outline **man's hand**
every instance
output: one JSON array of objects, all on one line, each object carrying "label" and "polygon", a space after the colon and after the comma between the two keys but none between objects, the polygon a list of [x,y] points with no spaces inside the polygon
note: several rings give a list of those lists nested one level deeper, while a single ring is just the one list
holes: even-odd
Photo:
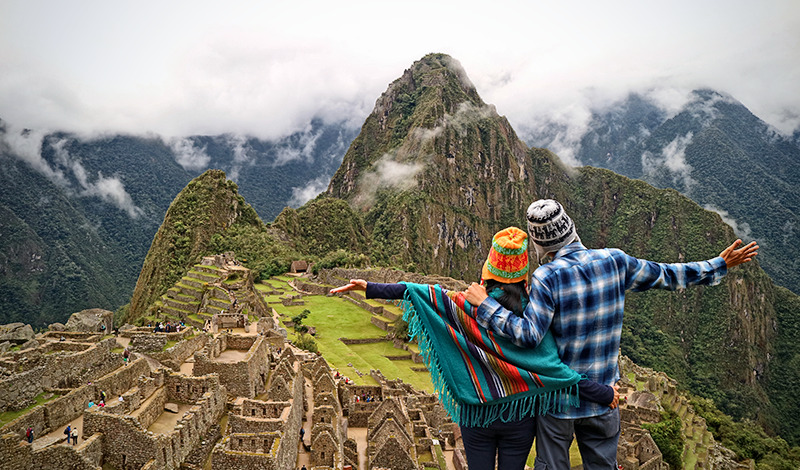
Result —
[{"label": "man's hand", "polygon": [[728,269],[741,264],[751,261],[758,253],[757,251],[759,247],[754,240],[742,248],[736,249],[742,242],[741,238],[736,240],[736,241],[720,253],[720,255],[725,261]]},{"label": "man's hand", "polygon": [[338,293],[355,290],[359,290],[366,291],[367,281],[360,279],[351,279],[349,284],[344,285],[330,290],[330,293]]},{"label": "man's hand", "polygon": [[485,287],[481,285],[476,283],[472,283],[464,293],[465,299],[472,305],[476,307],[480,305],[488,296],[486,292]]}]

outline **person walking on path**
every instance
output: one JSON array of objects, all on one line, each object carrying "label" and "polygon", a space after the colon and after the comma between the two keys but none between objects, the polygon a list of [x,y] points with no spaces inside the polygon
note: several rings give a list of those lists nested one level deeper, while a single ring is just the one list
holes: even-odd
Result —
[{"label": "person walking on path", "polygon": [[75,427],[74,429],[73,427],[71,434],[73,443],[72,441],[72,444],[73,446],[77,445],[78,441],[79,431],[77,427]]},{"label": "person walking on path", "polygon": [[34,438],[34,431],[32,427],[28,427],[26,433],[27,442],[30,443],[32,443]]},{"label": "person walking on path", "polygon": [[66,443],[68,444],[70,443],[71,433],[71,427],[69,424],[64,431],[64,433],[66,436]]},{"label": "person walking on path", "polygon": [[[730,268],[751,261],[757,254],[758,246],[753,242],[740,248],[741,240],[737,240],[717,257],[699,262],[667,264],[637,259],[618,249],[587,249],[581,242],[572,220],[556,200],[537,200],[528,207],[527,214],[529,235],[540,263],[548,255],[553,255],[552,261],[541,265],[532,275],[528,302],[522,316],[517,316],[489,296],[483,286],[473,283],[465,293],[466,300],[477,307],[476,319],[478,324],[521,347],[535,347],[552,332],[561,359],[574,370],[599,383],[611,385],[619,379],[618,359],[625,291],[643,291],[653,288],[674,290],[692,285],[717,285]],[[593,403],[577,408],[568,408],[537,417],[536,469],[570,468],[569,449],[574,434],[577,439],[585,470],[617,469],[616,454],[620,430],[619,410]]]}]

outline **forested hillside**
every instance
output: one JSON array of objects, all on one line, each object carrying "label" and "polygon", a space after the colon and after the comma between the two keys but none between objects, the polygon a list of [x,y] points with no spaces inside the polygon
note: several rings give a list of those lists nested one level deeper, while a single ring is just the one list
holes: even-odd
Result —
[{"label": "forested hillside", "polygon": [[[770,127],[732,97],[710,90],[696,90],[680,111],[671,115],[646,97],[634,95],[595,112],[575,149],[575,158],[582,164],[607,168],[632,178],[641,179],[657,187],[676,189],[705,207],[720,212],[743,238],[757,240],[762,248],[760,263],[776,283],[800,294],[800,190],[800,144],[796,136],[783,136]],[[544,127],[526,137],[529,144],[548,147],[562,130],[554,125]]]},{"label": "forested hillside", "polygon": [[[61,133],[55,133],[37,137],[35,132],[26,131],[12,136],[7,125],[0,120],[0,184],[0,207],[5,212],[0,259],[3,267],[0,273],[0,324],[23,320],[38,327],[54,322],[64,322],[71,313],[97,306],[113,310],[129,302],[145,256],[171,202],[182,188],[207,168],[223,168],[237,182],[262,217],[270,221],[288,205],[298,206],[325,188],[355,131],[341,124],[328,124],[315,120],[305,129],[282,139],[269,141],[230,135],[193,137],[169,140],[154,137],[108,136],[92,139]],[[27,149],[18,142],[26,140]]]}]

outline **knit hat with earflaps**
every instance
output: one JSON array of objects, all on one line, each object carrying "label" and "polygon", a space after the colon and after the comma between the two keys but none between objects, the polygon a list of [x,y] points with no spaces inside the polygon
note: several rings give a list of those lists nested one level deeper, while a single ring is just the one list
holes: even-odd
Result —
[{"label": "knit hat with earflaps", "polygon": [[528,230],[539,261],[548,253],[555,253],[561,248],[575,241],[580,241],[571,218],[567,215],[560,203],[551,199],[542,199],[532,203],[527,210]]},{"label": "knit hat with earflaps", "polygon": [[492,246],[482,270],[482,279],[493,279],[502,283],[513,283],[521,281],[526,281],[529,268],[527,248],[527,241],[528,235],[522,230],[516,227],[509,227],[496,233],[492,241]]}]

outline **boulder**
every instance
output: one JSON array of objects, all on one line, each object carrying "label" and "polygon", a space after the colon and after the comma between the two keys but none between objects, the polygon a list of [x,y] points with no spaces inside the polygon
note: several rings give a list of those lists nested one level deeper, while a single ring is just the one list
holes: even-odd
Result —
[{"label": "boulder", "polygon": [[55,331],[57,332],[66,331],[66,327],[64,324],[56,322],[49,325],[48,329],[50,330],[48,331]]},{"label": "boulder", "polygon": [[113,323],[113,312],[102,309],[89,309],[74,313],[70,317],[66,324],[66,329],[70,331],[88,332],[91,333],[105,331],[109,333],[112,331]]},{"label": "boulder", "polygon": [[0,325],[0,342],[8,341],[16,345],[22,344],[34,338],[35,336],[33,329],[30,325],[17,322],[4,325]]},{"label": "boulder", "polygon": [[176,413],[176,415],[179,411],[178,405],[174,403],[166,403],[164,406],[164,410],[172,413]]}]

